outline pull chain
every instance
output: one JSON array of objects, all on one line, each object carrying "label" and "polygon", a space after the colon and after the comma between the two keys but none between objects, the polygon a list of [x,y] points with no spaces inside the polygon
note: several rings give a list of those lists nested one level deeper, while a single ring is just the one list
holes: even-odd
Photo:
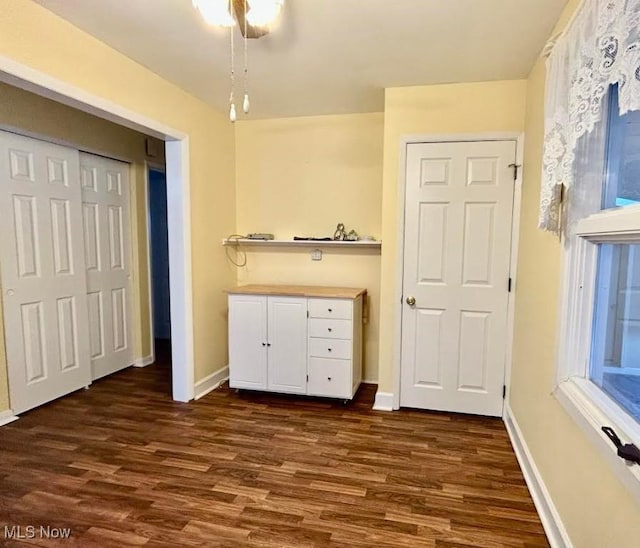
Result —
[{"label": "pull chain", "polygon": [[250,104],[248,92],[248,43],[247,20],[247,0],[244,0],[244,88],[243,111],[247,115],[250,109]]},{"label": "pull chain", "polygon": [[[230,63],[231,67],[230,82],[231,86],[229,102],[230,102],[229,118],[232,123],[236,121],[237,117],[236,113],[236,109],[234,101],[234,94],[235,72],[234,59],[235,55],[234,48],[234,29],[231,25],[230,32],[230,42],[231,58]],[[229,9],[231,9],[231,3],[229,3]]]}]

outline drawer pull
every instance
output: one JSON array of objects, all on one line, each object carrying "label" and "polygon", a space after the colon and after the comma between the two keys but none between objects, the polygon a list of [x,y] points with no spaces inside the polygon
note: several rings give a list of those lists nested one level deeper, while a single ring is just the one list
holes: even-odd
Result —
[{"label": "drawer pull", "polygon": [[332,328],[328,328],[328,331],[331,332],[332,332]]},{"label": "drawer pull", "polygon": [[333,350],[330,348],[328,348],[328,351],[330,352]]},{"label": "drawer pull", "polygon": [[327,377],[328,381],[331,381],[333,379],[331,377]]},{"label": "drawer pull", "polygon": [[263,341],[262,346],[265,347],[266,345],[265,341],[264,343]]},{"label": "drawer pull", "polygon": [[333,311],[332,308],[328,308],[328,312],[332,312]]}]

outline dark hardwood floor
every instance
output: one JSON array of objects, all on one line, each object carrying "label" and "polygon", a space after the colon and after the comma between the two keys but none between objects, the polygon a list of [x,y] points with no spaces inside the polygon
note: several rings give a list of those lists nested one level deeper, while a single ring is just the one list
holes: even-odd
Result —
[{"label": "dark hardwood floor", "polygon": [[[0,545],[121,546],[426,546],[445,547],[549,546],[501,420],[413,411],[389,413],[370,411],[375,387],[365,385],[355,401],[345,406],[333,401],[248,393],[220,389],[191,404],[173,403],[169,397],[169,367],[156,365],[141,369],[130,369],[93,384],[90,388],[28,413],[19,420],[0,429]],[[26,526],[71,528],[70,540],[8,539],[7,532],[30,534]]]}]

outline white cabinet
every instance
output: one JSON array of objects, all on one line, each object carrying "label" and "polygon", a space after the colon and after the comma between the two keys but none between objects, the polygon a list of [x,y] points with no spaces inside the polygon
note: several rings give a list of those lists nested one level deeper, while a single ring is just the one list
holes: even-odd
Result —
[{"label": "white cabinet", "polygon": [[309,320],[309,348],[307,393],[311,395],[349,399],[353,397],[361,381],[362,375],[361,351],[362,343],[362,297],[354,299],[320,299],[312,298],[308,299]]},{"label": "white cabinet", "polygon": [[[362,379],[362,315],[364,290],[348,290],[349,298],[313,298],[314,289],[309,287],[287,286],[288,294],[273,294],[280,286],[246,286],[229,293],[229,387],[348,399],[353,397]],[[315,288],[325,296],[331,288]],[[341,296],[347,291],[342,288]]]},{"label": "white cabinet", "polygon": [[230,366],[230,387],[290,393],[304,393],[306,389],[307,333],[307,299],[282,296],[271,297],[256,295],[229,295],[229,344]]}]

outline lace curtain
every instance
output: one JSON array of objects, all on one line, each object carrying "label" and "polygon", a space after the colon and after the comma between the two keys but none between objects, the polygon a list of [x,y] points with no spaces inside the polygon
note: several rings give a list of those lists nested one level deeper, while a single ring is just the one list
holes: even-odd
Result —
[{"label": "lace curtain", "polygon": [[619,109],[621,115],[632,110],[640,110],[640,0],[584,0],[575,17],[556,43],[547,60],[547,74],[545,108],[545,129],[539,227],[559,234],[561,227],[560,190],[563,184],[567,188],[581,181],[574,181],[574,165],[576,146],[581,137],[592,131],[601,117],[604,97],[610,84],[619,83]]}]

